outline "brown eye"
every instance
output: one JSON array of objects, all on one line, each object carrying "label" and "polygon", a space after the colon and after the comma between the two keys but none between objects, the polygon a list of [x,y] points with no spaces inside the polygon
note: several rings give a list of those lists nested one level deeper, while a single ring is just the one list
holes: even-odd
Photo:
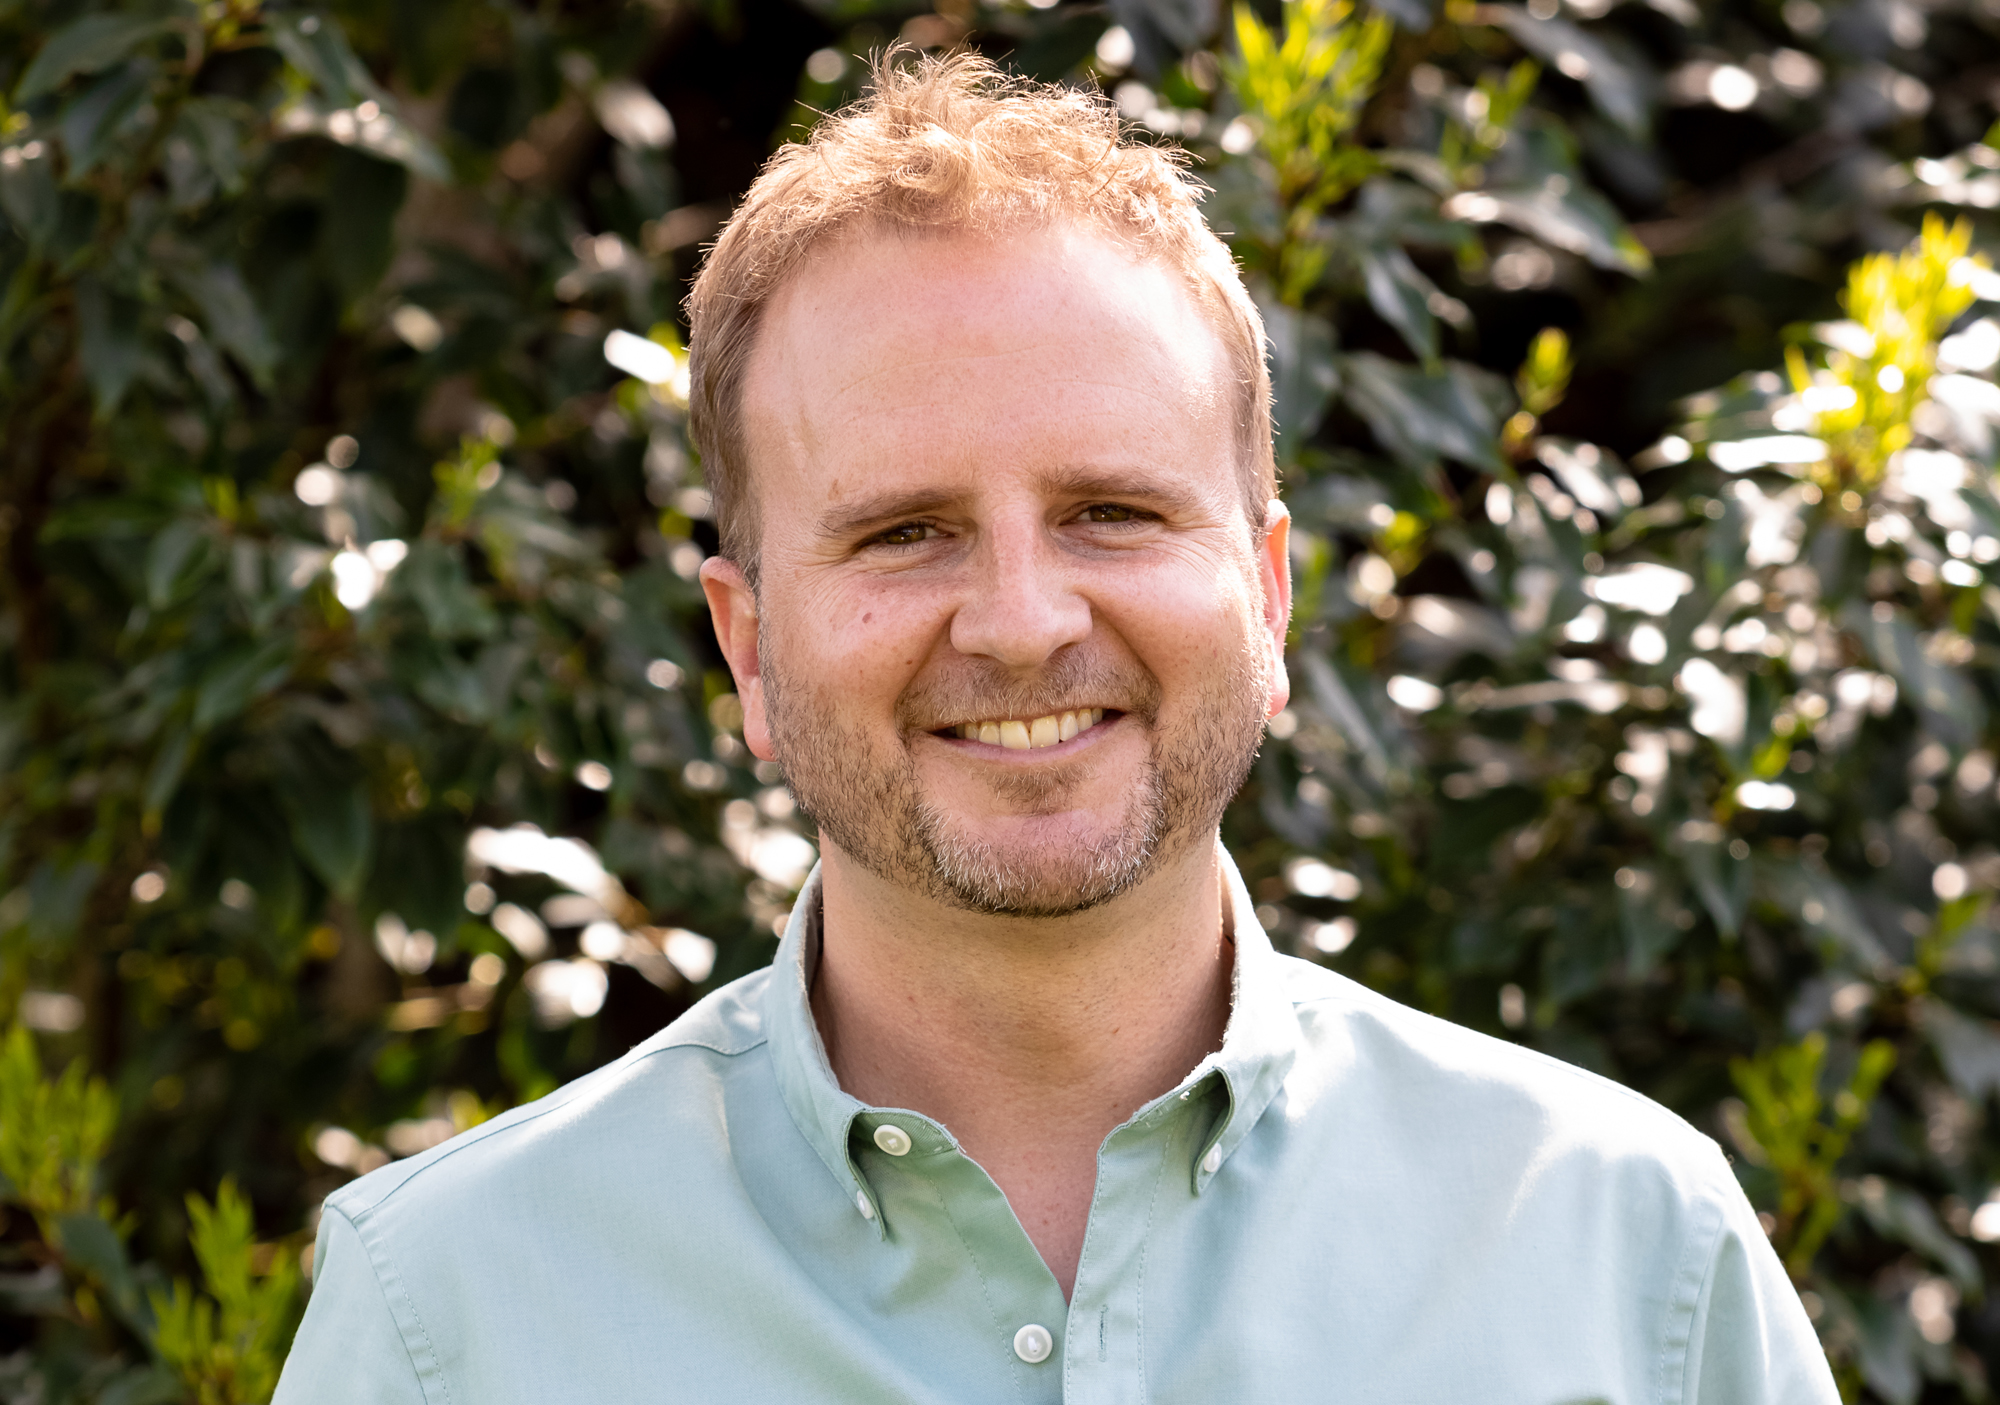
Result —
[{"label": "brown eye", "polygon": [[1084,514],[1085,520],[1095,523],[1121,523],[1135,520],[1136,514],[1130,508],[1113,504],[1096,504],[1086,509]]},{"label": "brown eye", "polygon": [[897,526],[879,535],[876,540],[881,544],[894,546],[919,544],[926,539],[928,529],[923,524],[911,523]]}]

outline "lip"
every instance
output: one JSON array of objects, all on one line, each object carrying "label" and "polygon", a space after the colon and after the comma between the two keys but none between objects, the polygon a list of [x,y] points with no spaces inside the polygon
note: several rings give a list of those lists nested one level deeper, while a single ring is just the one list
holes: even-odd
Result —
[{"label": "lip", "polygon": [[1069,740],[1041,748],[1016,749],[951,735],[948,730],[929,731],[923,735],[981,759],[1013,765],[1027,765],[1042,760],[1066,759],[1101,740],[1128,715],[1124,712],[1106,708],[1101,720]]}]

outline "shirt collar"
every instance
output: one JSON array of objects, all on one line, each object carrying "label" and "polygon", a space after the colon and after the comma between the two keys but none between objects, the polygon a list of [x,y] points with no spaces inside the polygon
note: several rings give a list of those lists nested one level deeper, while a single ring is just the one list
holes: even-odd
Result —
[{"label": "shirt collar", "polygon": [[[1295,1059],[1301,1031],[1287,989],[1283,964],[1264,930],[1235,863],[1218,842],[1218,860],[1224,881],[1226,918],[1234,946],[1231,1011],[1221,1048],[1202,1061],[1180,1084],[1148,1108],[1177,1097],[1185,1100],[1217,1078],[1224,1087],[1228,1104],[1209,1132],[1191,1169],[1193,1191],[1201,1192],[1275,1099]],[[765,1025],[779,1090],[791,1117],[857,1209],[883,1233],[879,1202],[853,1156],[851,1141],[855,1119],[873,1110],[839,1088],[810,1009],[809,988],[820,950],[821,869],[816,865],[800,891],[775,959],[765,999]]]}]

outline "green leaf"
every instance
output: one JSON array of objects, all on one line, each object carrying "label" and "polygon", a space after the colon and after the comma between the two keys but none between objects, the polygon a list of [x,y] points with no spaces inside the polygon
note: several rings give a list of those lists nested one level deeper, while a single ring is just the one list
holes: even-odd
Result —
[{"label": "green leaf", "polygon": [[1372,352],[1355,352],[1339,359],[1343,395],[1350,407],[1366,421],[1381,447],[1408,467],[1421,468],[1444,456],[1497,474],[1505,470],[1495,444],[1500,405],[1508,398],[1504,383],[1489,373],[1457,361],[1434,373],[1393,361]]},{"label": "green leaf", "polygon": [[204,524],[191,518],[181,518],[164,527],[154,539],[146,554],[145,575],[148,604],[155,609],[165,608],[182,594],[205,563],[210,536]]},{"label": "green leaf", "polygon": [[165,151],[167,173],[177,209],[195,208],[217,193],[232,195],[242,187],[245,154],[238,122],[231,108],[217,99],[194,98],[185,103],[178,114]]},{"label": "green leaf", "polygon": [[1626,972],[1630,979],[1637,981],[1647,976],[1679,945],[1683,934],[1668,915],[1677,904],[1663,901],[1662,885],[1666,876],[1658,869],[1639,865],[1640,880],[1631,887],[1618,889],[1619,912],[1625,939]]},{"label": "green leaf", "polygon": [[1379,721],[1368,714],[1337,666],[1320,650],[1306,650],[1298,654],[1294,663],[1302,669],[1313,700],[1350,746],[1359,752],[1364,772],[1377,787],[1386,785],[1391,775],[1391,759]]},{"label": "green leaf", "polygon": [[373,823],[366,786],[361,782],[334,783],[292,784],[279,786],[279,796],[291,825],[294,846],[317,875],[338,895],[351,901],[358,893],[372,849]]},{"label": "green leaf", "polygon": [[340,26],[329,18],[313,13],[276,12],[266,17],[272,39],[287,61],[310,81],[319,92],[339,107],[351,107],[368,99],[384,104],[388,98],[350,47]]},{"label": "green leaf", "polygon": [[446,646],[429,650],[412,650],[398,673],[408,678],[418,696],[445,715],[458,720],[475,723],[490,722],[494,717],[496,700],[477,667],[461,660]]},{"label": "green leaf", "polygon": [[371,287],[386,269],[390,255],[394,223],[408,187],[408,174],[401,166],[339,148],[328,163],[328,196],[323,227],[323,249],[342,288],[351,298]]},{"label": "green leaf", "polygon": [[183,1384],[171,1371],[159,1366],[145,1366],[134,1368],[115,1377],[96,1397],[97,1405],[179,1405],[185,1398]]},{"label": "green leaf", "polygon": [[1323,318],[1278,303],[1262,308],[1270,351],[1273,404],[1272,411],[1277,437],[1277,452],[1280,463],[1290,462],[1298,447],[1316,430],[1339,380],[1334,363],[1335,336],[1331,324]]},{"label": "green leaf", "polygon": [[1917,1356],[1923,1344],[1914,1321],[1903,1304],[1859,1293],[1850,1299],[1846,1325],[1852,1326],[1862,1373],[1869,1388],[1890,1405],[1915,1405],[1923,1384]]},{"label": "green leaf", "polygon": [[1401,248],[1391,246],[1365,250],[1360,257],[1364,282],[1371,307],[1401,335],[1407,346],[1427,365],[1437,360],[1438,334],[1429,303],[1439,292]]},{"label": "green leaf", "polygon": [[[42,252],[56,237],[61,215],[61,201],[54,173],[55,159],[45,147],[34,159],[23,158],[12,164],[0,163],[0,210],[31,249]],[[32,273],[32,267],[23,267],[21,274]]]},{"label": "green leaf", "polygon": [[392,588],[409,593],[417,602],[432,637],[442,640],[492,637],[498,627],[498,619],[487,600],[469,583],[459,551],[428,539],[413,542],[408,557],[392,578]]},{"label": "green leaf", "polygon": [[74,1265],[85,1270],[102,1286],[115,1312],[142,1334],[151,1327],[151,1319],[144,1306],[124,1243],[114,1228],[96,1213],[87,1212],[60,1217],[56,1226],[64,1256]]},{"label": "green leaf", "polygon": [[1985,710],[1976,691],[1962,673],[1932,661],[1906,618],[1897,614],[1878,620],[1866,600],[1854,600],[1841,612],[1841,623],[1862,641],[1864,651],[1898,682],[1903,696],[1923,718],[1927,728],[1953,749],[1967,749],[1977,744],[1985,723]]},{"label": "green leaf", "polygon": [[97,419],[108,420],[122,400],[138,370],[141,356],[139,332],[141,306],[136,300],[107,288],[95,278],[83,277],[76,284],[76,299],[84,373],[93,393]]},{"label": "green leaf", "polygon": [[144,793],[143,813],[150,816],[161,815],[177,789],[193,750],[193,732],[183,724],[171,731],[157,753],[148,775]]},{"label": "green leaf", "polygon": [[1604,912],[1572,902],[1557,908],[1555,929],[1543,950],[1543,987],[1546,998],[1560,1006],[1606,985],[1620,967],[1624,953],[1618,926]]},{"label": "green leaf", "polygon": [[1433,845],[1434,861],[1440,872],[1482,871],[1488,866],[1490,849],[1500,836],[1533,820],[1541,809],[1541,794],[1524,786],[1504,785],[1464,800],[1443,800],[1435,810]]},{"label": "green leaf", "polygon": [[179,274],[173,281],[201,313],[201,318],[216,340],[236,358],[259,386],[268,386],[276,360],[276,348],[239,269],[229,263],[215,263]]},{"label": "green leaf", "polygon": [[1579,77],[1598,109],[1634,137],[1644,137],[1650,126],[1650,95],[1653,86],[1646,71],[1625,61],[1599,38],[1570,21],[1561,18],[1537,19],[1524,9],[1496,5],[1497,18],[1518,43],[1559,70]]},{"label": "green leaf", "polygon": [[292,637],[285,635],[254,645],[241,645],[225,653],[205,669],[198,687],[192,725],[198,734],[240,713],[251,701],[278,687],[290,672],[294,650]]},{"label": "green leaf", "polygon": [[1757,748],[1751,759],[1751,773],[1758,778],[1767,779],[1778,775],[1785,769],[1792,751],[1791,741],[1788,736],[1773,735]]},{"label": "green leaf", "polygon": [[41,946],[56,947],[73,935],[82,917],[84,908],[100,872],[100,865],[72,856],[64,860],[45,861],[37,866],[27,885],[29,897],[28,926],[31,938]]},{"label": "green leaf", "polygon": [[2000,1090],[2000,1031],[1991,1022],[1967,1016],[1941,1000],[1933,998],[1921,1002],[1919,1021],[1953,1086],[1978,1104]]},{"label": "green leaf", "polygon": [[1797,920],[1806,932],[1824,944],[1828,940],[1855,970],[1874,978],[1888,978],[1896,965],[1881,945],[1862,910],[1840,879],[1821,869],[1790,861],[1771,860],[1760,855],[1756,862],[1755,879],[1761,894]]},{"label": "green leaf", "polygon": [[1651,257],[1629,232],[1615,208],[1599,193],[1566,180],[1559,186],[1548,182],[1526,189],[1499,189],[1462,194],[1445,203],[1445,212],[1478,222],[1508,224],[1555,248],[1583,257],[1602,268],[1638,275],[1651,269]]},{"label": "green leaf", "polygon": [[1873,1193],[1875,1182],[1865,1186],[1857,1201],[1865,1219],[1885,1238],[1908,1245],[1931,1258],[1961,1289],[1976,1292],[1983,1287],[1983,1276],[1972,1252],[1945,1229],[1929,1205],[1907,1187],[1883,1184],[1880,1195]]},{"label": "green leaf", "polygon": [[63,504],[51,512],[40,534],[40,540],[49,543],[71,540],[123,542],[152,535],[172,519],[171,510],[154,501],[130,497],[91,497]]},{"label": "green leaf", "polygon": [[57,89],[72,76],[99,71],[122,61],[145,41],[174,27],[173,19],[110,13],[85,16],[50,35],[18,83],[13,99],[15,106],[25,105]]},{"label": "green leaf", "polygon": [[95,168],[114,145],[125,122],[145,99],[152,75],[152,65],[133,62],[97,78],[65,106],[59,126],[68,156],[68,178],[74,182]]},{"label": "green leaf", "polygon": [[1728,854],[1723,841],[1718,839],[1686,838],[1681,841],[1681,857],[1696,891],[1721,934],[1733,938],[1739,932],[1749,900],[1751,887],[1751,869],[1747,860],[1739,860]]},{"label": "green leaf", "polygon": [[318,15],[273,14],[267,17],[273,39],[286,58],[335,109],[350,109],[364,102],[373,102],[378,110],[375,118],[352,136],[359,150],[435,181],[449,180],[450,166],[427,140],[398,114],[394,100],[379,86],[350,47],[339,25]]}]

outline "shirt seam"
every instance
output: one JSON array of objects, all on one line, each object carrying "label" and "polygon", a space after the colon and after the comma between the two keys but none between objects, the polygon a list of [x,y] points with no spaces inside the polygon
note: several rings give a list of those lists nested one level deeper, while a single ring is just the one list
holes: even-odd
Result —
[{"label": "shirt seam", "polygon": [[1188,1126],[1187,1117],[1176,1119],[1174,1134],[1162,1139],[1152,1194],[1149,1198],[1147,1218],[1140,1242],[1139,1258],[1134,1285],[1134,1340],[1138,1404],[1143,1405],[1149,1397],[1146,1374],[1145,1335],[1144,1322],[1146,1301],[1145,1286],[1152,1227],[1157,1214],[1161,1188],[1164,1183],[1169,1156],[1175,1147],[1183,1142]]},{"label": "shirt seam", "polygon": [[[329,1206],[328,1210],[346,1222],[367,1256],[371,1276],[396,1329],[399,1341],[403,1345],[416,1381],[427,1402],[434,1398],[426,1379],[426,1372],[419,1359],[419,1350],[411,1345],[409,1329],[398,1314],[382,1276],[387,1256],[375,1236],[365,1235],[353,1219],[338,1208]],[[423,1356],[429,1358],[442,1402],[450,1405],[449,1385],[435,1348],[422,1324],[421,1316],[401,1274],[390,1263],[389,1268],[421,1345]]]},{"label": "shirt seam", "polygon": [[[357,1228],[408,1186],[450,1158],[562,1110],[577,1100],[577,1096],[559,1099],[552,1094],[540,1101],[549,1104],[504,1125],[493,1127],[482,1136],[476,1128],[444,1144],[437,1155],[405,1176],[375,1199],[356,1208],[336,1207]],[[698,1040],[676,1041],[648,1051],[633,1062],[634,1067],[676,1049],[701,1048],[730,1059],[753,1052],[767,1043],[767,1037],[739,1050],[724,1049]],[[329,1200],[341,1198],[345,1192],[337,1192]],[[568,1088],[577,1089],[579,1084],[570,1084]]]},{"label": "shirt seam", "polygon": [[[1670,1306],[1670,1313],[1683,1318],[1683,1338],[1679,1345],[1680,1365],[1680,1387],[1672,1396],[1668,1397],[1670,1360],[1673,1350],[1671,1319],[1668,1333],[1662,1343],[1660,1393],[1661,1405],[1689,1405],[1689,1359],[1695,1343],[1695,1318],[1718,1264],[1717,1245],[1728,1226],[1728,1215],[1705,1194],[1698,1202],[1704,1210],[1713,1209],[1716,1227],[1706,1235],[1706,1267],[1694,1278],[1693,1291],[1683,1306],[1678,1297]],[[1695,1251],[1702,1236],[1691,1233],[1674,1277],[1677,1285],[1687,1273],[1687,1256]]]},{"label": "shirt seam", "polygon": [[[936,1201],[959,1241],[979,1280],[982,1296],[995,1327],[997,1336],[1004,1339],[1006,1335],[1006,1322],[999,1314],[991,1293],[989,1281],[978,1255],[967,1238],[941,1188],[928,1178],[923,1182]],[[1025,1399],[1025,1390],[1020,1377],[1020,1362],[1010,1363],[1009,1377],[1014,1398]],[[1067,1331],[1065,1331],[1065,1363],[1067,1359]]]}]

